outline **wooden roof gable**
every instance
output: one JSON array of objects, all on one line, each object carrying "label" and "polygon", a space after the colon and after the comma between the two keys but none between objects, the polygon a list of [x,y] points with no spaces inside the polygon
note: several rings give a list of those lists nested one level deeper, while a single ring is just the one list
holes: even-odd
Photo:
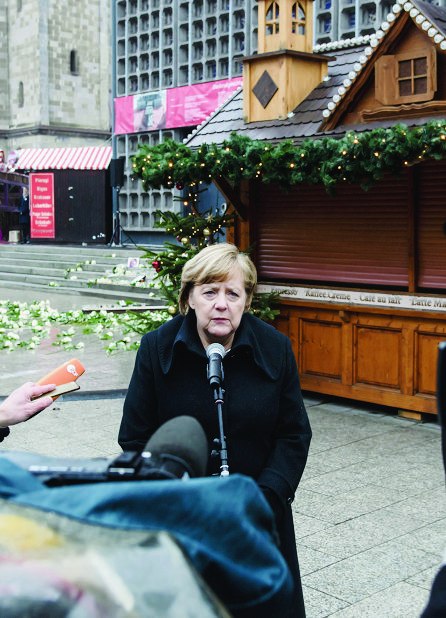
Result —
[{"label": "wooden roof gable", "polygon": [[[398,0],[380,29],[371,37],[368,45],[327,105],[318,132],[329,132],[339,127],[390,119],[394,121],[411,117],[430,117],[446,111],[446,81],[443,77],[446,73],[446,9],[415,0]],[[320,51],[326,51],[320,45]]]}]

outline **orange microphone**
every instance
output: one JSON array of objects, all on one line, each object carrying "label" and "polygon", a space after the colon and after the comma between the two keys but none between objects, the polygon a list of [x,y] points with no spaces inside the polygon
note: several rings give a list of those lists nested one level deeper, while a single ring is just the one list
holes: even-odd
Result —
[{"label": "orange microphone", "polygon": [[76,381],[85,371],[85,369],[78,359],[73,358],[46,375],[36,382],[40,385],[56,383],[56,388],[52,391],[41,396],[50,395],[54,401],[62,394],[74,391],[80,388]]}]

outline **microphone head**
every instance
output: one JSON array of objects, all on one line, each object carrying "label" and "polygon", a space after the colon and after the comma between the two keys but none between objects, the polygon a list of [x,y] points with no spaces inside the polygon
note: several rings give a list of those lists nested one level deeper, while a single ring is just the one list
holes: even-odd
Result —
[{"label": "microphone head", "polygon": [[173,418],[162,425],[151,437],[144,448],[144,452],[150,451],[153,460],[159,460],[164,461],[171,460],[179,463],[189,475],[193,478],[205,476],[208,457],[208,442],[204,431],[201,425],[194,417],[184,415]]},{"label": "microphone head", "polygon": [[222,359],[223,359],[226,353],[224,346],[218,343],[211,343],[206,349],[206,354],[209,359],[210,355],[215,353],[216,354],[220,355]]}]

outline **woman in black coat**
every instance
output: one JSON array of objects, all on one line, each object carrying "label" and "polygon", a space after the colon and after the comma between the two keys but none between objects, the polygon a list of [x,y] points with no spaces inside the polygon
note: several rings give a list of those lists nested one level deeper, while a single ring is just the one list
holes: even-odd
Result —
[{"label": "woman in black coat", "polygon": [[[302,397],[296,363],[289,339],[248,312],[257,280],[255,268],[250,259],[233,245],[224,243],[205,248],[186,264],[183,270],[179,302],[181,313],[158,329],[143,336],[125,402],[118,441],[124,450],[140,451],[157,428],[172,418],[184,414],[193,416],[202,424],[210,445],[220,434],[214,394],[208,380],[206,348],[212,343],[220,343],[227,350],[223,361],[224,377],[224,395],[223,416],[230,473],[246,474],[256,480],[274,513],[280,540],[280,549],[290,568],[295,584],[294,601],[288,616],[302,618],[305,613],[296,548],[291,504],[306,463],[311,436],[311,430]],[[207,475],[218,474],[220,462],[209,456]]]}]

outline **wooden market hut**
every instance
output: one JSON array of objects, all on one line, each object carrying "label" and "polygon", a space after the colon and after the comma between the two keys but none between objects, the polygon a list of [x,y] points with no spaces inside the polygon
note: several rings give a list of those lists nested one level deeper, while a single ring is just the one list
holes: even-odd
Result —
[{"label": "wooden market hut", "polygon": [[[224,177],[213,180],[239,215],[234,240],[242,249],[255,243],[255,257],[261,289],[281,292],[281,313],[276,326],[292,339],[303,389],[395,407],[413,418],[423,413],[436,413],[436,367],[439,342],[446,339],[446,160],[440,156],[404,161],[399,174],[386,173],[366,192],[360,183],[337,182],[334,196],[324,186],[302,181],[284,192],[279,183],[270,185],[253,178],[234,187]],[[244,61],[244,86],[184,142],[192,149],[230,139],[231,133],[275,144],[290,140],[297,146],[307,139],[366,137],[376,129],[422,132],[432,121],[443,120],[446,109],[446,9],[416,0],[400,0],[375,35],[312,47],[312,0],[259,0],[259,53]],[[386,141],[386,132],[372,156],[356,151],[354,158],[368,157],[367,166],[377,165]],[[330,170],[336,162],[319,162]]]},{"label": "wooden market hut", "polygon": [[[112,192],[110,182],[110,164],[112,157],[112,146],[87,146],[83,147],[33,148],[17,150],[18,158],[15,168],[31,176],[52,176],[54,213],[54,234],[42,236],[34,235],[31,222],[31,238],[33,242],[45,244],[106,244],[110,240],[112,233]],[[33,208],[32,181],[30,182],[31,212]]]}]

